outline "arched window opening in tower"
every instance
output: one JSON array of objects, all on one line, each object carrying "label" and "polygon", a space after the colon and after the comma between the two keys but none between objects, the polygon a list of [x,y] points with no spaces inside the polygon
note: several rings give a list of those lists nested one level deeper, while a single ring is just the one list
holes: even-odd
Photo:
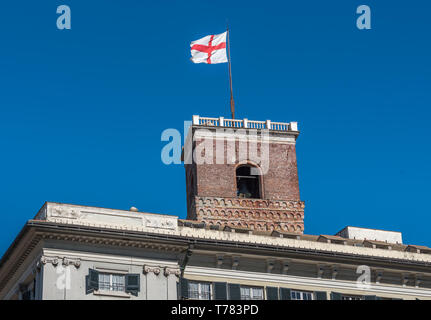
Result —
[{"label": "arched window opening in tower", "polygon": [[247,165],[237,167],[236,172],[237,196],[241,198],[254,198],[256,199],[261,198],[260,181],[260,172],[258,168]]}]

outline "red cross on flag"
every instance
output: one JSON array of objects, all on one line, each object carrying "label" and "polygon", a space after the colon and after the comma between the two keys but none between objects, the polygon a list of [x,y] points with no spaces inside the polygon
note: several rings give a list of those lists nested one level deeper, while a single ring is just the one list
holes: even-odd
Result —
[{"label": "red cross on flag", "polygon": [[227,32],[215,35],[209,35],[198,40],[191,42],[191,60],[195,63],[203,63],[212,64],[223,63],[228,62],[226,51],[226,36]]}]

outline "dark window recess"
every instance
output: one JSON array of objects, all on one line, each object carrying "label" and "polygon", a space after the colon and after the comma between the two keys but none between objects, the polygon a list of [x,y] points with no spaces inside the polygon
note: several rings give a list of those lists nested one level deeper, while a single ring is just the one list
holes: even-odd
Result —
[{"label": "dark window recess", "polygon": [[259,169],[255,167],[247,166],[241,166],[236,169],[237,197],[246,198],[261,198],[260,181]]},{"label": "dark window recess", "polygon": [[316,300],[327,300],[327,293],[325,292],[321,292],[317,291],[314,293],[315,299]]},{"label": "dark window recess", "polygon": [[240,285],[238,284],[230,284],[228,285],[229,291],[229,299],[232,300],[241,300],[241,292]]},{"label": "dark window recess", "polygon": [[217,300],[227,300],[227,283],[220,282],[216,282],[215,284],[214,282],[214,299]]},{"label": "dark window recess", "polygon": [[180,300],[181,299],[180,294],[180,282],[178,282],[176,283],[177,293],[177,300]]},{"label": "dark window recess", "polygon": [[34,301],[36,298],[36,279],[33,280],[33,284],[32,295]]},{"label": "dark window recess", "polygon": [[279,291],[277,287],[266,287],[266,290],[267,300],[277,300],[279,299],[278,292]]},{"label": "dark window recess", "polygon": [[181,278],[180,285],[180,289],[181,295],[180,299],[183,300],[187,299],[189,298],[189,294],[188,281],[187,279]]},{"label": "dark window recess", "polygon": [[21,293],[21,300],[34,300],[35,297],[34,292],[34,285],[32,290],[31,288],[30,290],[29,285],[20,284],[19,287],[19,289]]},{"label": "dark window recess", "polygon": [[22,292],[22,300],[33,300],[32,297],[32,293],[29,289],[27,292],[26,290],[23,294]]},{"label": "dark window recess", "polygon": [[331,292],[330,297],[331,295],[331,300],[342,300],[342,296],[341,293],[333,292]]},{"label": "dark window recess", "polygon": [[285,288],[280,288],[280,300],[291,300],[291,289]]},{"label": "dark window recess", "polygon": [[99,272],[93,269],[89,269],[89,273],[86,277],[86,294],[88,294],[98,290],[99,288]]},{"label": "dark window recess", "polygon": [[125,292],[137,296],[139,291],[140,291],[140,275],[138,274],[129,274],[125,275]]}]

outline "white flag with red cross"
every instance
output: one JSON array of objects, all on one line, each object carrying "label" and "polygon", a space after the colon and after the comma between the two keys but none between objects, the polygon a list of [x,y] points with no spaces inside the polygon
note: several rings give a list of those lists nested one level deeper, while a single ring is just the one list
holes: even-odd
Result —
[{"label": "white flag with red cross", "polygon": [[209,35],[198,40],[191,42],[191,60],[195,63],[203,63],[212,64],[223,63],[228,62],[226,51],[226,38],[227,32],[215,35]]}]

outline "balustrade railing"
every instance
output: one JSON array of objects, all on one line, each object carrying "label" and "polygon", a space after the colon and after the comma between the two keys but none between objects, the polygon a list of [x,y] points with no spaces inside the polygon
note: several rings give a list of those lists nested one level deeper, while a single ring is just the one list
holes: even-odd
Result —
[{"label": "balustrade railing", "polygon": [[215,118],[205,117],[201,117],[197,115],[193,115],[193,125],[204,126],[228,127],[233,128],[238,128],[261,129],[267,129],[275,131],[298,131],[297,122],[284,123],[280,122],[272,122],[269,120],[263,121],[259,121],[244,119],[224,119],[224,117]]}]

